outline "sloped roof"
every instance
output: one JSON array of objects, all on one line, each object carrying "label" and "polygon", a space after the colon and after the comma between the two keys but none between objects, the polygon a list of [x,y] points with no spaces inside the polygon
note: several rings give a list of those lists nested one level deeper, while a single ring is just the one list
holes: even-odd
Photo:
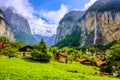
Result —
[{"label": "sloped roof", "polygon": [[63,52],[65,53],[57,53],[60,55],[64,57],[67,57],[68,56],[67,53]]}]

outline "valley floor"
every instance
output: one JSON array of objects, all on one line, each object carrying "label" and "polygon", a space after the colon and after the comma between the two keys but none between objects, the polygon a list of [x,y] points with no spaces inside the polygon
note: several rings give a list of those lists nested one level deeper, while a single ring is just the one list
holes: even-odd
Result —
[{"label": "valley floor", "polygon": [[29,59],[24,59],[14,58],[8,59],[4,58],[0,58],[0,80],[120,80],[116,78],[112,78],[107,76],[101,77],[96,75],[99,74],[99,69],[95,67],[87,66],[81,64],[76,62],[74,62],[71,64],[69,63],[67,64],[55,62],[45,63],[36,62],[36,61]]}]

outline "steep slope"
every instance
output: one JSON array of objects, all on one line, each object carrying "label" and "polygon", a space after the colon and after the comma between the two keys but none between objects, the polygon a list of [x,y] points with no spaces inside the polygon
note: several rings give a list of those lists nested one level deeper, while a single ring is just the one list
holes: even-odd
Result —
[{"label": "steep slope", "polygon": [[30,27],[27,20],[23,17],[20,15],[16,13],[15,9],[14,9],[10,7],[7,8],[7,9],[3,11],[5,15],[6,20],[8,21],[11,26],[15,36],[16,40],[22,40],[27,44],[32,44],[36,43],[36,40],[33,36],[31,32]]},{"label": "steep slope", "polygon": [[[79,35],[81,36],[77,37],[79,41],[77,41],[77,45],[78,44],[80,45],[76,47],[90,46],[95,45],[104,45],[109,43],[115,40],[120,40],[120,9],[119,4],[120,6],[120,1],[118,0],[98,0],[98,1],[94,3],[78,21],[76,25],[75,27],[74,25],[77,34],[81,34]],[[73,40],[74,36],[73,37],[69,39],[72,40]],[[67,46],[71,46],[70,42]],[[73,36],[71,35],[73,34],[69,35],[69,37]],[[66,40],[62,40],[63,43]],[[61,42],[60,40],[59,44]],[[72,41],[75,43],[76,43],[76,42]]]},{"label": "steep slope", "polygon": [[15,40],[12,30],[10,26],[5,19],[4,14],[3,15],[2,10],[0,10],[0,36],[6,36],[9,40],[14,41],[15,41]]},{"label": "steep slope", "polygon": [[80,11],[74,11],[67,13],[62,19],[59,23],[59,25],[57,29],[56,42],[56,43],[63,39],[68,35],[69,35],[73,32],[75,31],[76,22],[79,20],[77,19],[79,19],[83,16],[84,12]]}]

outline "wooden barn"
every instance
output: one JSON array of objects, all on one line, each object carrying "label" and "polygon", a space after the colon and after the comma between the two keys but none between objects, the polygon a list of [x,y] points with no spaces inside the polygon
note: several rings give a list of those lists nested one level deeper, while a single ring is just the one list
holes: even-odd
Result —
[{"label": "wooden barn", "polygon": [[67,53],[63,52],[58,53],[54,54],[53,59],[54,57],[54,60],[59,62],[66,63],[67,63],[67,55],[68,57]]},{"label": "wooden barn", "polygon": [[33,49],[33,47],[29,45],[28,45],[26,46],[25,46],[19,49],[19,51],[23,54],[21,55],[26,56],[28,52],[30,52],[31,49]]}]

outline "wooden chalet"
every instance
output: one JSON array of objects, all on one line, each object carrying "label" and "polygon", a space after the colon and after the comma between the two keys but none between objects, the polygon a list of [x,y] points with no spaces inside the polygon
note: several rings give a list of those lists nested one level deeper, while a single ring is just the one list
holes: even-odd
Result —
[{"label": "wooden chalet", "polygon": [[80,58],[80,63],[84,64],[85,65],[89,65],[94,66],[95,65],[99,67],[104,66],[106,64],[105,59],[98,58],[94,58],[90,60],[85,59],[87,58],[82,58],[81,60]]},{"label": "wooden chalet", "polygon": [[26,56],[26,53],[30,52],[31,49],[33,49],[33,47],[29,45],[28,45],[26,46],[25,46],[19,49],[19,51],[24,55],[22,56]]},{"label": "wooden chalet", "polygon": [[81,60],[80,58],[80,63],[81,63],[85,65],[95,65],[94,61],[90,60],[85,59],[87,58],[82,58]]},{"label": "wooden chalet", "polygon": [[53,59],[54,57],[54,60],[59,62],[66,63],[67,63],[67,55],[68,57],[67,53],[63,52],[58,53],[54,54]]},{"label": "wooden chalet", "polygon": [[105,66],[106,62],[105,63],[105,59],[99,58],[95,58],[96,62],[96,66],[101,67],[101,66]]},{"label": "wooden chalet", "polygon": [[0,52],[1,52],[3,48],[11,46],[11,44],[7,44],[2,42],[0,42]]}]

